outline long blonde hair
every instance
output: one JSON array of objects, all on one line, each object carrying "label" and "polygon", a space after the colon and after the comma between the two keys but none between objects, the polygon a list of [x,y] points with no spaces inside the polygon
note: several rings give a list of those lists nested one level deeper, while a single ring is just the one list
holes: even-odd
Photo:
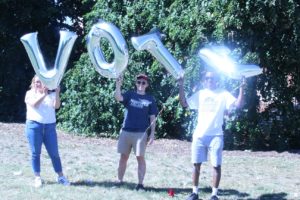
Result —
[{"label": "long blonde hair", "polygon": [[[35,88],[34,87],[36,78],[38,78],[37,74],[36,76],[35,74],[31,81],[31,83],[29,87],[31,89]],[[43,84],[41,81],[42,85],[43,85]]]}]

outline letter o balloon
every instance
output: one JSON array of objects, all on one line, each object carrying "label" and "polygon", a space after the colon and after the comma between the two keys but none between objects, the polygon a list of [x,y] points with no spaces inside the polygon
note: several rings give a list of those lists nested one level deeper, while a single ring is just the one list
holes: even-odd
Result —
[{"label": "letter o balloon", "polygon": [[[126,68],[128,63],[128,50],[126,42],[118,28],[114,25],[110,23],[100,20],[99,22],[93,25],[87,37],[87,47],[89,56],[93,65],[98,73],[103,76],[107,78],[118,78]],[[114,58],[112,62],[108,63],[105,58],[104,54],[100,46],[100,42],[101,38],[107,39],[113,50]]]}]

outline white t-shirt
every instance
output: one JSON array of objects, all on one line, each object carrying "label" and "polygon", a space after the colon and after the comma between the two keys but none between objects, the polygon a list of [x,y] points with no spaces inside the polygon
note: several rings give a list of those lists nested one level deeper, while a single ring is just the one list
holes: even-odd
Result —
[{"label": "white t-shirt", "polygon": [[224,114],[225,110],[229,110],[230,108],[237,99],[227,91],[222,89],[211,90],[207,89],[203,89],[195,93],[189,98],[187,100],[190,109],[198,110],[198,114],[197,123],[193,136],[195,138],[206,136],[223,135],[222,127],[224,118]]},{"label": "white t-shirt", "polygon": [[39,98],[42,94],[36,92],[32,90],[28,90],[25,97],[26,109],[27,107],[26,119],[36,121],[40,123],[46,124],[55,123],[56,121],[54,102],[56,97],[56,93],[54,92],[51,93],[46,96],[40,104],[36,107],[30,106],[27,102],[31,101],[31,100]]}]

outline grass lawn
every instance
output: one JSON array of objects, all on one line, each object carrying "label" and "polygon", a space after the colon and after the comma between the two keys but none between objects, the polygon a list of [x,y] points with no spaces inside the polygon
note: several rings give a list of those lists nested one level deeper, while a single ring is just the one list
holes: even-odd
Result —
[{"label": "grass lawn", "polygon": [[[148,147],[146,156],[147,166],[147,171],[144,183],[147,188],[147,192],[138,192],[134,190],[137,180],[136,170],[137,166],[133,153],[130,158],[125,176],[125,185],[119,188],[113,187],[116,180],[118,160],[119,156],[116,152],[116,140],[107,139],[85,138],[59,132],[59,139],[60,153],[64,172],[73,185],[67,187],[56,184],[56,176],[44,147],[42,151],[41,166],[41,175],[46,184],[41,188],[33,188],[33,176],[30,163],[30,153],[28,143],[24,134],[24,124],[16,124],[0,123],[0,150],[1,154],[0,165],[0,199],[7,200],[70,199],[125,200],[142,200],[146,199],[159,200],[175,199],[180,200],[186,199],[191,191],[191,179],[192,165],[190,161],[190,142],[174,140],[156,140],[154,144]],[[224,151],[224,155],[220,188],[219,199],[300,199],[300,151],[279,153],[273,152]],[[200,181],[200,198],[209,199],[211,191],[210,187],[211,177],[211,165],[207,163],[202,166]],[[168,189],[173,189],[175,193],[174,198],[168,195]]]}]

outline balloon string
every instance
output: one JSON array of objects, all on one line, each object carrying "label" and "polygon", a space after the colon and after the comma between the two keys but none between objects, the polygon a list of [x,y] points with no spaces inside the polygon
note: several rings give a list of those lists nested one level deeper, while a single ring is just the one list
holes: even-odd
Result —
[{"label": "balloon string", "polygon": [[158,118],[161,114],[165,108],[166,103],[171,96],[172,96],[174,92],[176,87],[175,87],[171,90],[170,94],[166,100],[162,105],[162,107],[155,118],[146,129],[145,132],[146,134],[147,132],[151,126],[152,126],[154,122],[156,122]]},{"label": "balloon string", "polygon": [[236,87],[231,90],[230,93],[232,93],[236,90],[240,88],[241,86],[240,85]]}]

